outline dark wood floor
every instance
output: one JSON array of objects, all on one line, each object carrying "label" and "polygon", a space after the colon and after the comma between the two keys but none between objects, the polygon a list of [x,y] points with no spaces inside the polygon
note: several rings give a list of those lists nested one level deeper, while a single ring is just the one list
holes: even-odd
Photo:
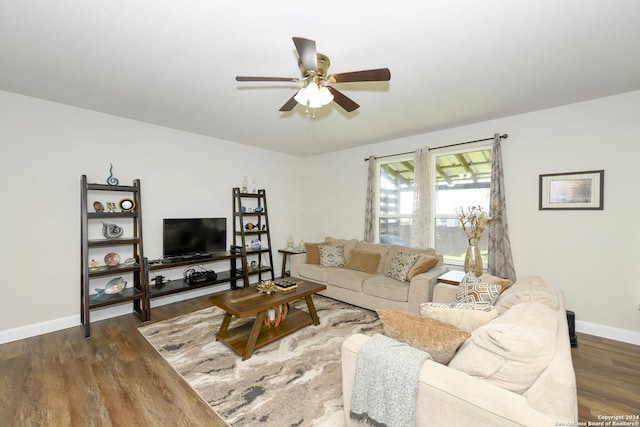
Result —
[{"label": "dark wood floor", "polygon": [[[132,314],[93,323],[91,339],[85,339],[80,326],[27,339],[0,345],[0,424],[4,426],[208,426],[226,425],[209,407],[158,354],[136,330],[142,323]],[[577,380],[580,421],[599,421],[598,415],[640,415],[640,347],[578,333],[579,347],[572,350]],[[152,309],[152,323],[209,306],[205,296]]]}]

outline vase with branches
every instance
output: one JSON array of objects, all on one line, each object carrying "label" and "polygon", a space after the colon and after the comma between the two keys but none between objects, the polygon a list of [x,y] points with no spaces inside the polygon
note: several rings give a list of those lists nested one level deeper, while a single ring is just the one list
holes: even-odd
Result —
[{"label": "vase with branches", "polygon": [[464,269],[465,273],[472,273],[479,277],[482,273],[483,265],[479,245],[480,240],[487,226],[491,225],[498,220],[497,216],[491,216],[480,206],[470,206],[465,210],[462,206],[458,212],[458,216],[462,227],[468,241],[468,246],[465,258]]}]

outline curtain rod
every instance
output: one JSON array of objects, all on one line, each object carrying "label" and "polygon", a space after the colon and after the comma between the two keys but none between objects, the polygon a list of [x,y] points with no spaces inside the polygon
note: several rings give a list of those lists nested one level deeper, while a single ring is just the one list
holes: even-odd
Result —
[{"label": "curtain rod", "polygon": [[[462,145],[478,142],[488,141],[490,140],[494,140],[494,137],[480,139],[476,140],[457,143],[428,149],[429,151],[446,148]],[[398,153],[389,155],[381,156],[374,156],[374,159],[379,159],[401,155],[412,154],[416,151],[409,151],[411,152]],[[507,139],[509,134],[500,135],[500,139]],[[368,161],[370,159],[365,157],[364,161]]]}]

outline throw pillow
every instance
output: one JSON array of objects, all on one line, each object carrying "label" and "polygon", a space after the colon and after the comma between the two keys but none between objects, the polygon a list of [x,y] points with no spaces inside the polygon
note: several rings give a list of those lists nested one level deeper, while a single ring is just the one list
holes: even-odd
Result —
[{"label": "throw pillow", "polygon": [[380,260],[381,254],[373,252],[361,251],[356,249],[352,251],[350,257],[346,263],[345,267],[349,269],[361,271],[373,274],[377,273],[377,268]]},{"label": "throw pillow", "polygon": [[430,354],[435,362],[446,364],[451,360],[459,346],[469,337],[469,333],[447,323],[432,319],[419,317],[415,314],[388,309],[379,309],[377,312],[383,324],[385,334],[395,339],[406,343]]},{"label": "throw pillow", "polygon": [[339,246],[329,245],[319,245],[320,265],[323,267],[344,267],[346,262],[344,254],[344,246],[340,245]]},{"label": "throw pillow", "polygon": [[556,313],[544,305],[536,303],[523,303],[515,306],[493,321],[475,330],[450,362],[449,367],[466,373],[508,390],[521,394],[526,392],[548,366],[556,351],[556,346],[558,322]]},{"label": "throw pillow", "polygon": [[417,252],[412,252],[398,251],[394,256],[388,268],[385,273],[385,275],[401,282],[405,282],[409,272],[415,263],[419,255]]},{"label": "throw pillow", "polygon": [[415,263],[410,270],[407,276],[407,280],[412,280],[414,276],[424,273],[428,271],[436,265],[440,260],[435,256],[430,255],[420,254],[418,258]]},{"label": "throw pillow", "polygon": [[513,284],[513,280],[503,278],[496,276],[491,275],[487,273],[483,273],[479,278],[484,282],[493,283],[497,284],[501,286],[501,292],[502,292]]},{"label": "throw pillow", "polygon": [[326,243],[305,243],[306,259],[306,264],[320,264],[319,246]]},{"label": "throw pillow", "polygon": [[502,310],[495,306],[480,304],[456,303],[447,304],[427,302],[419,305],[419,316],[437,320],[454,325],[463,330],[470,332],[488,323],[500,315]]},{"label": "throw pillow", "polygon": [[458,287],[455,298],[455,303],[468,303],[493,305],[500,294],[501,286],[497,284],[485,282],[479,278],[472,274],[466,274],[463,278]]}]

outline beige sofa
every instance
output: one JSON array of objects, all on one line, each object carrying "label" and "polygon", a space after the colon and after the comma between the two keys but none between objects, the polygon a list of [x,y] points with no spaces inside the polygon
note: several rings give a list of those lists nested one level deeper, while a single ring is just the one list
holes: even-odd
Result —
[{"label": "beige sofa", "polygon": [[[327,289],[319,294],[371,310],[386,308],[413,312],[417,312],[419,304],[427,301],[431,301],[433,289],[437,281],[437,277],[448,270],[442,264],[442,256],[435,255],[435,249],[424,249],[420,250],[397,245],[377,244],[351,239],[339,239],[328,237],[324,241],[317,244],[343,245],[346,261],[355,261],[353,254],[362,253],[375,253],[380,254],[375,271],[367,272],[350,268],[351,263],[347,262],[346,268],[330,267],[324,267],[320,264],[307,262],[307,254],[296,254],[291,256],[291,276],[326,285]],[[436,265],[426,272],[414,275],[409,281],[401,282],[385,275],[393,257],[399,251],[411,251],[437,258]]]},{"label": "beige sofa", "polygon": [[[538,276],[528,276],[519,280],[501,294],[495,304],[503,309],[501,316],[472,331],[471,335],[457,351],[447,366],[430,360],[423,363],[419,376],[415,420],[415,426],[555,426],[578,420],[576,385],[562,291],[550,289]],[[349,417],[358,350],[370,337],[356,333],[345,340],[342,347],[343,393],[346,423],[350,426],[362,425]],[[451,302],[455,295],[456,287],[439,283],[434,291],[434,302]]]}]

